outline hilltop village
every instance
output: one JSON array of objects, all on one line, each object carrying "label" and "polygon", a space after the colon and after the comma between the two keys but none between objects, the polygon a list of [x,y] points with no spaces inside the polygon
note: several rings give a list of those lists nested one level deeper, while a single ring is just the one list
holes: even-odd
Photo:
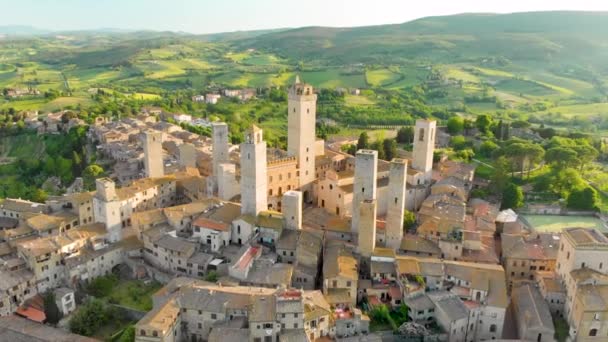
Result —
[{"label": "hilltop village", "polygon": [[[381,306],[393,312],[407,307],[407,319],[397,330],[405,336],[418,330],[420,340],[464,342],[500,340],[515,332],[522,341],[554,341],[555,328],[551,315],[563,318],[569,324],[572,341],[607,341],[608,335],[608,238],[594,228],[566,228],[562,234],[529,232],[511,209],[500,211],[498,204],[470,196],[472,190],[483,185],[475,181],[475,166],[434,156],[439,131],[435,120],[420,119],[415,122],[413,152],[400,151],[397,159],[379,160],[377,150],[360,149],[353,156],[342,151],[341,146],[318,139],[315,130],[317,96],[312,86],[297,79],[288,92],[287,150],[267,147],[261,128],[250,126],[241,145],[230,144],[228,123],[211,122],[212,137],[208,139],[156,118],[165,114],[151,107],[138,116],[111,122],[99,117],[87,133],[102,157],[116,162],[109,175],[95,180],[95,192],[72,191],[62,196],[51,196],[44,204],[9,198],[0,202],[0,258],[0,336],[3,340],[84,341],[89,339],[41,324],[44,313],[31,302],[40,294],[53,291],[64,315],[75,310],[75,293],[93,279],[120,271],[138,279],[153,279],[165,285],[153,295],[153,306],[135,325],[135,341],[148,342],[198,341],[321,341],[334,340],[367,341],[382,338],[371,331]],[[407,211],[416,214],[417,229],[406,229],[403,219]]]}]

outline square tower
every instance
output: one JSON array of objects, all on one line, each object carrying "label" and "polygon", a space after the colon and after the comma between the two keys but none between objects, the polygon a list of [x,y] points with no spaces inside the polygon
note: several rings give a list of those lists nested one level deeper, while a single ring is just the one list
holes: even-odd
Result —
[{"label": "square tower", "polygon": [[304,201],[309,201],[311,196],[312,184],[315,179],[315,165],[316,117],[316,107],[317,95],[314,93],[313,88],[310,84],[302,83],[297,76],[295,82],[289,90],[288,97],[288,152],[297,158],[299,171],[300,187],[304,194]]},{"label": "square tower", "polygon": [[212,123],[212,156],[213,176],[216,177],[219,173],[219,165],[229,161],[229,144],[228,137],[229,133],[227,124],[222,122]]},{"label": "square tower", "polygon": [[157,132],[147,131],[142,134],[142,140],[144,152],[144,165],[146,177],[160,177],[164,176],[164,171],[162,147],[162,142],[163,136],[162,132]]},{"label": "square tower", "polygon": [[263,139],[262,130],[253,124],[252,126],[245,134],[245,140],[240,146],[241,182],[240,180],[241,194],[241,210],[243,214],[257,215],[261,211],[268,209],[267,202],[267,150],[266,143]]},{"label": "square tower", "polygon": [[358,210],[360,219],[359,220],[358,250],[362,257],[371,257],[372,254],[375,248],[376,238],[376,224],[377,202],[374,198],[371,200],[365,200],[360,203]]},{"label": "square tower", "polygon": [[433,158],[435,142],[436,126],[436,121],[434,120],[420,119],[416,121],[415,127],[413,149],[413,157],[412,168],[423,173],[424,174],[423,178],[426,183],[430,183],[432,176]]},{"label": "square tower", "polygon": [[196,168],[196,150],[193,144],[188,143],[184,143],[179,146],[179,162],[182,167],[187,167]]},{"label": "square tower", "polygon": [[355,161],[354,184],[353,190],[352,211],[352,222],[351,229],[354,233],[358,232],[359,224],[359,205],[365,200],[375,200],[376,198],[378,154],[376,150],[360,150],[356,152]]},{"label": "square tower", "polygon": [[406,195],[407,160],[394,158],[391,162],[389,174],[388,193],[388,199],[386,221],[386,246],[395,250],[400,248],[401,243],[403,236],[403,222],[405,209]]},{"label": "square tower", "polygon": [[283,201],[283,214],[285,221],[286,227],[287,229],[298,230],[302,228],[302,192],[298,191],[291,190],[284,193],[282,203]]},{"label": "square tower", "polygon": [[115,184],[110,178],[101,178],[96,180],[96,188],[97,192],[93,198],[93,210],[96,223],[97,222],[105,224],[108,234],[107,239],[112,242],[120,241],[122,237],[121,203],[117,195],[115,188]]}]

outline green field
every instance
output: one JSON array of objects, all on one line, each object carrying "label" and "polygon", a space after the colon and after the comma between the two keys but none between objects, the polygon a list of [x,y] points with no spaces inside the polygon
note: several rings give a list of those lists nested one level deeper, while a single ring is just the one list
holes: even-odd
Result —
[{"label": "green field", "polygon": [[608,233],[608,226],[598,218],[590,216],[568,216],[546,215],[522,215],[530,224],[535,231],[540,232],[561,232],[564,228],[575,227],[596,228],[605,233]]}]

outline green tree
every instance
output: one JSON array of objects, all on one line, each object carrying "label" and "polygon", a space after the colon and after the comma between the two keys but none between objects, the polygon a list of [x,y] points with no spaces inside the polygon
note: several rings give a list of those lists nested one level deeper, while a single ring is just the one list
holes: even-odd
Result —
[{"label": "green tree", "polygon": [[509,183],[505,188],[503,192],[501,209],[509,209],[507,208],[515,209],[523,206],[524,195],[522,189],[514,183]]},{"label": "green tree", "polygon": [[135,340],[135,328],[133,325],[129,325],[123,332],[118,340],[118,342],[134,342]]},{"label": "green tree", "polygon": [[395,140],[396,139],[390,139],[388,138],[383,140],[383,147],[385,155],[385,159],[390,161],[391,160],[396,157],[397,153],[397,144]]},{"label": "green tree", "polygon": [[498,157],[494,163],[494,172],[490,178],[490,191],[495,194],[498,195],[502,194],[506,187],[509,183],[510,179],[509,175],[511,164],[505,157]]},{"label": "green tree", "polygon": [[485,114],[482,114],[477,116],[475,123],[475,125],[482,134],[487,134],[490,130],[490,128],[492,124],[492,119],[489,115]]},{"label": "green tree", "polygon": [[415,214],[412,211],[406,210],[404,212],[404,218],[403,227],[406,231],[407,230],[414,228],[416,223],[416,218]]},{"label": "green tree", "polygon": [[447,122],[447,128],[449,133],[453,135],[462,133],[464,129],[464,119],[458,116],[452,116]]},{"label": "green tree", "polygon": [[386,155],[382,141],[378,140],[377,140],[369,146],[369,148],[377,151],[378,153],[378,159],[385,160],[386,160]]},{"label": "green tree", "polygon": [[402,127],[398,130],[396,139],[398,143],[407,144],[409,144],[413,142],[414,136],[414,127],[410,126],[405,126],[403,127]]},{"label": "green tree", "polygon": [[574,149],[567,147],[563,147],[559,146],[548,149],[545,154],[545,161],[551,165],[555,168],[559,170],[570,167],[572,167],[579,164],[578,154]]},{"label": "green tree", "polygon": [[211,282],[216,282],[218,280],[218,276],[217,272],[213,271],[211,271],[205,276],[205,280]]},{"label": "green tree", "polygon": [[576,151],[579,163],[580,169],[581,170],[589,163],[597,159],[599,155],[598,150],[591,146],[587,145],[579,145],[574,147],[575,152]]},{"label": "green tree", "polygon": [[104,171],[102,167],[96,164],[91,164],[85,168],[82,174],[83,176],[83,180],[85,184],[86,189],[91,189],[95,182],[95,179],[102,175]]},{"label": "green tree", "polygon": [[42,189],[36,189],[32,197],[32,201],[40,203],[44,203],[47,199],[48,197],[48,193]]},{"label": "green tree", "polygon": [[567,206],[570,208],[580,210],[597,210],[600,203],[600,199],[598,193],[594,188],[588,186],[582,189],[576,189],[572,191],[569,195],[567,199]]},{"label": "green tree", "polygon": [[490,140],[486,140],[480,145],[479,150],[479,154],[483,156],[483,157],[490,158],[495,151],[499,149],[499,147],[497,144]]},{"label": "green tree", "polygon": [[357,145],[357,149],[365,149],[369,148],[369,138],[367,133],[366,132],[362,132],[359,137],[358,140]]},{"label": "green tree", "polygon": [[465,149],[469,146],[468,142],[465,137],[461,135],[459,135],[451,137],[450,141],[450,145],[455,149],[453,150],[460,150]]},{"label": "green tree", "polygon": [[104,303],[98,299],[92,299],[83,304],[73,315],[69,322],[69,327],[71,332],[77,334],[87,336],[91,336],[102,326],[107,323],[111,317]]},{"label": "green tree", "polygon": [[49,292],[45,294],[43,298],[44,304],[44,309],[46,317],[48,323],[55,325],[59,322],[62,317],[62,315],[60,310],[56,303],[54,293],[49,291]]}]

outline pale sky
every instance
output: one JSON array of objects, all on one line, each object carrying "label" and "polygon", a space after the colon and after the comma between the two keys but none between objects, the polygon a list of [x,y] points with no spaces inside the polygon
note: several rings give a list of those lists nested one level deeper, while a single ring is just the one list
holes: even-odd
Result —
[{"label": "pale sky", "polygon": [[468,12],[485,12],[504,13],[530,11],[563,10],[598,11],[608,11],[608,0],[402,0],[212,0],[0,0],[0,25],[24,25],[53,30],[75,30],[109,28],[181,31],[193,33],[209,33],[247,30],[310,26],[324,26],[343,27],[400,23],[427,16],[444,15]]}]

